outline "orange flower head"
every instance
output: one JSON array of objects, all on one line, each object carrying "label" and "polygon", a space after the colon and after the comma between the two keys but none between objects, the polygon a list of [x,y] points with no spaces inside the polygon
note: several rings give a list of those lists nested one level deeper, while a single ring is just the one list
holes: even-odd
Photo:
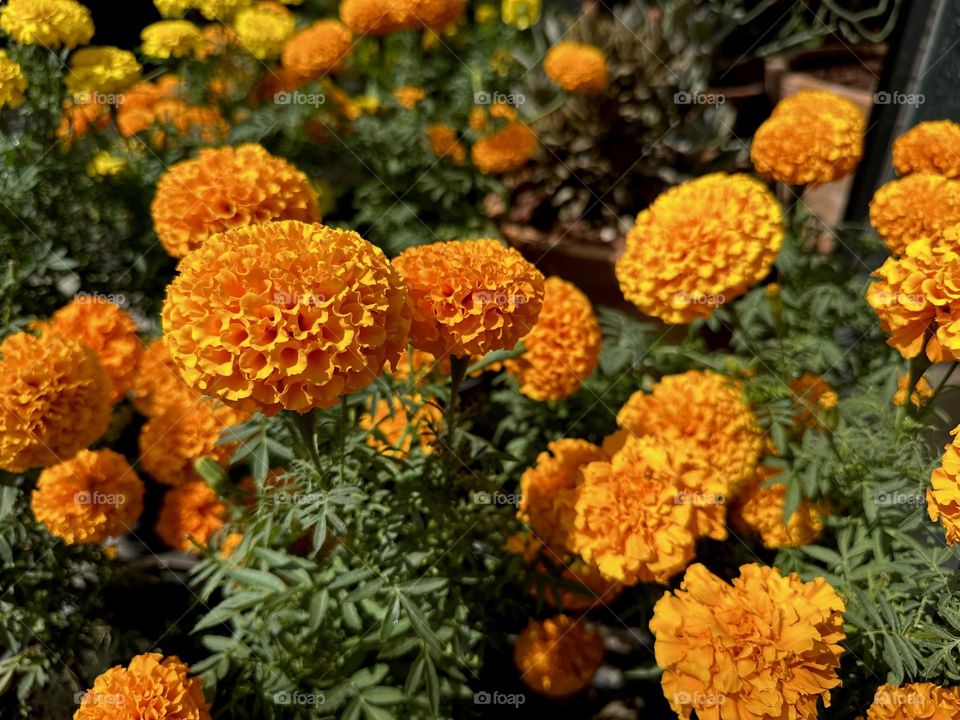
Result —
[{"label": "orange flower head", "polygon": [[807,90],[781,100],[768,120],[763,123],[755,134],[751,149],[751,158],[757,171],[789,185],[818,185],[834,181],[851,173],[857,166],[862,156],[863,137],[865,132],[865,121],[863,112],[849,100],[830,92]]},{"label": "orange flower head", "polygon": [[544,588],[544,600],[553,606],[561,606],[563,611],[576,612],[585,612],[595,607],[601,607],[611,604],[622,594],[624,587],[621,583],[606,577],[595,568],[576,557],[561,573],[561,580],[575,588],[559,587],[559,598],[555,597],[553,589],[548,583]]},{"label": "orange flower head", "polygon": [[820,700],[829,708],[831,690],[841,684],[837,672],[842,652],[844,602],[822,577],[805,583],[795,574],[783,577],[777,569],[754,564],[741,566],[739,577],[728,584],[697,563],[688,569],[678,590],[666,593],[657,603],[649,626],[654,636],[656,663],[664,670],[661,680],[663,693],[673,710],[684,720],[689,720],[694,713],[702,720],[718,720],[734,707],[743,718],[759,719],[790,717],[799,720],[815,720]]},{"label": "orange flower head", "polygon": [[401,106],[407,109],[412,109],[427,96],[427,92],[423,87],[412,85],[405,85],[394,89],[392,93],[394,97]]},{"label": "orange flower head", "polygon": [[111,408],[111,383],[95,352],[78,341],[54,335],[38,337],[21,331],[5,339],[0,345],[0,396],[5,400],[0,405],[0,468],[12,472],[22,472],[32,468],[51,466],[71,457],[97,440],[109,427]]},{"label": "orange flower head", "polygon": [[263,147],[252,143],[234,147],[201,150],[197,158],[174,164],[160,179],[151,209],[157,235],[168,252],[175,257],[181,257],[202,244],[213,234],[277,220],[319,221],[317,197],[307,177],[286,160],[269,154]]},{"label": "orange flower head", "polygon": [[501,174],[518,169],[527,163],[535,154],[538,146],[537,136],[530,127],[520,121],[511,121],[500,129],[476,141],[471,149],[471,159],[482,174]]},{"label": "orange flower head", "polygon": [[274,415],[282,409],[303,413],[316,407],[329,408],[342,397],[371,385],[387,363],[395,363],[406,346],[412,311],[401,279],[381,250],[353,232],[289,220],[253,225],[215,235],[180,262],[179,273],[168,288],[162,316],[167,345],[187,385],[241,410]]},{"label": "orange flower head", "polygon": [[918,173],[938,175],[953,179],[960,179],[960,124],[949,120],[920,122],[897,139],[893,145],[893,165],[899,175],[903,176]]},{"label": "orange flower head", "polygon": [[866,714],[867,720],[957,720],[960,716],[960,687],[942,687],[929,683],[912,683],[899,687],[885,684],[877,688],[871,705]]},{"label": "orange flower head", "polygon": [[945,447],[940,466],[933,470],[930,480],[931,486],[926,493],[928,516],[932,522],[941,522],[945,531],[947,545],[954,545],[960,543],[960,425],[952,431],[955,440]]},{"label": "orange flower head", "polygon": [[91,129],[102,130],[108,127],[110,123],[110,111],[108,106],[97,101],[94,97],[81,96],[76,100],[64,100],[63,105],[63,113],[57,133],[58,138],[66,140],[85,136]]},{"label": "orange flower head", "polygon": [[684,324],[710,316],[715,308],[740,296],[769,274],[783,240],[782,210],[776,199],[760,180],[741,174],[713,173],[678,185],[661,194],[650,207],[640,213],[626,239],[626,250],[616,264],[616,273],[623,295],[642,312],[670,323]]},{"label": "orange flower head", "polygon": [[607,456],[600,448],[585,440],[564,438],[548,443],[548,450],[540,453],[534,466],[525,470],[520,479],[521,498],[517,514],[518,519],[529,525],[534,536],[549,548],[555,559],[561,558],[566,554],[567,542],[567,529],[561,521],[555,502],[559,493],[565,490],[573,490],[580,478],[580,470],[590,463],[608,460]]},{"label": "orange flower head", "polygon": [[603,660],[604,649],[602,639],[596,631],[585,626],[581,620],[559,615],[543,621],[532,620],[518,636],[514,649],[514,661],[524,683],[536,692],[549,697],[559,698],[575,694],[588,686]]},{"label": "orange flower head", "polygon": [[466,4],[466,0],[416,0],[411,13],[419,26],[435,30],[440,30],[457,22],[463,14]]},{"label": "orange flower head", "polygon": [[142,355],[133,387],[133,404],[140,413],[149,418],[158,416],[175,403],[199,399],[199,395],[184,383],[162,337],[151,340]]},{"label": "orange flower head", "polygon": [[568,41],[562,41],[553,46],[548,52],[544,61],[544,69],[548,77],[568,92],[578,94],[594,94],[601,93],[606,89],[608,76],[605,57],[601,49],[593,45]]},{"label": "orange flower head", "polygon": [[574,285],[558,277],[550,277],[545,280],[543,307],[536,325],[522,340],[526,350],[523,355],[506,363],[507,370],[513,375],[523,395],[539,401],[562,400],[576,392],[597,366],[601,343],[601,335],[599,323],[588,298]]},{"label": "orange flower head", "polygon": [[407,287],[413,307],[413,322],[410,332],[410,339],[414,347],[432,353],[435,357],[481,355],[497,350],[510,349],[533,328],[541,310],[544,291],[543,275],[517,251],[491,238],[462,241],[440,242],[407,249],[394,259],[393,263]]},{"label": "orange flower head", "polygon": [[73,720],[126,720],[130,718],[154,718],[168,720],[210,720],[209,705],[204,697],[201,679],[191,675],[190,669],[175,656],[164,657],[156,652],[134,656],[127,667],[116,666],[98,676],[92,689],[84,693],[79,709],[73,714]]},{"label": "orange flower head", "polygon": [[755,483],[741,494],[732,510],[732,519],[739,526],[760,536],[764,546],[770,549],[801,546],[811,544],[823,530],[823,509],[807,500],[803,500],[786,523],[782,520],[787,488],[783,483],[765,485],[768,480],[780,472],[776,469],[762,465],[758,467]]},{"label": "orange flower head", "polygon": [[870,222],[892,253],[903,254],[909,244],[916,240],[931,236],[960,222],[960,180],[953,180],[936,175],[918,173],[889,182],[877,190],[870,204]]},{"label": "orange flower head", "polygon": [[36,518],[52,534],[71,544],[101,543],[110,538],[125,534],[138,519],[143,509],[144,485],[123,456],[110,450],[91,451],[82,449],[73,458],[43,470],[31,497],[31,507]]},{"label": "orange flower head", "polygon": [[[933,390],[926,379],[922,376],[917,382],[913,391],[910,396],[910,400],[913,406],[919,408],[924,405],[926,401],[933,397]],[[898,379],[898,385],[897,390],[892,400],[893,404],[898,407],[904,405],[907,400],[908,385],[910,376],[909,373],[903,373]]]},{"label": "orange flower head", "polygon": [[340,70],[352,51],[353,38],[349,29],[338,20],[328,19],[318,21],[296,34],[287,42],[282,54],[282,63],[284,68],[303,78],[315,78]]},{"label": "orange flower head", "polygon": [[454,164],[459,165],[465,161],[466,153],[463,143],[458,138],[456,129],[443,123],[427,125],[426,132],[431,151],[437,158],[444,158],[449,157]]},{"label": "orange flower head", "polygon": [[223,526],[226,508],[213,490],[205,483],[201,481],[187,483],[171,489],[165,493],[155,529],[158,537],[171,548],[187,551],[198,551],[197,544],[207,545],[214,533]]},{"label": "orange flower head", "polygon": [[158,482],[166,485],[177,486],[202,480],[194,465],[194,461],[202,457],[209,457],[222,465],[226,466],[236,447],[236,443],[218,444],[221,432],[248,419],[247,414],[202,397],[178,399],[143,425],[139,438],[140,460],[142,468]]},{"label": "orange flower head", "polygon": [[744,484],[752,480],[764,445],[761,431],[743,396],[742,389],[737,381],[711,371],[691,371],[682,374],[667,376],[657,383],[649,395],[640,391],[634,393],[618,414],[618,423],[634,435],[664,438],[686,438],[694,441],[710,465],[723,471],[724,495],[734,496]]},{"label": "orange flower head", "polygon": [[[340,20],[351,30],[354,35],[361,36],[369,35],[376,36],[383,36],[400,29],[391,17],[389,12],[390,4],[379,0],[342,0],[339,9]],[[393,3],[398,5],[397,10],[406,6],[405,3]]]},{"label": "orange flower head", "polygon": [[55,312],[49,321],[37,324],[41,332],[64,336],[81,342],[97,353],[100,362],[110,379],[112,388],[111,401],[116,402],[124,397],[133,384],[143,349],[143,345],[137,334],[136,324],[130,315],[115,304],[95,295],[82,294]]},{"label": "orange flower head", "polygon": [[373,413],[365,412],[359,419],[360,428],[370,433],[367,437],[367,444],[386,456],[404,458],[408,455],[415,438],[424,453],[431,453],[443,414],[436,404],[425,400],[415,393],[410,399],[416,410],[411,413],[398,398],[393,398],[392,405],[385,399],[380,399]]}]

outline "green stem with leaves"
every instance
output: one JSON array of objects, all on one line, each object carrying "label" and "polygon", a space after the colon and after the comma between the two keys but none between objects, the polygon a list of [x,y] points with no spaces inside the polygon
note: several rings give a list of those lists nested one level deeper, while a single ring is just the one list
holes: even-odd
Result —
[{"label": "green stem with leaves", "polygon": [[455,457],[458,447],[458,437],[459,395],[461,385],[466,375],[470,360],[469,357],[461,357],[453,356],[451,360],[450,394],[445,413],[445,421],[447,432],[449,453]]},{"label": "green stem with leaves", "polygon": [[307,456],[314,465],[317,472],[320,473],[322,465],[316,442],[316,421],[315,410],[311,409],[308,413],[302,414],[296,413],[292,413],[293,422],[306,449]]}]

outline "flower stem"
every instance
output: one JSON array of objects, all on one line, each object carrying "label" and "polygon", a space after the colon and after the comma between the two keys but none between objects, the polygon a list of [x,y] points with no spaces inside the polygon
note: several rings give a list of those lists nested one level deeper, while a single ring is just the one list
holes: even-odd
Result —
[{"label": "flower stem", "polygon": [[459,398],[460,387],[465,376],[469,365],[470,358],[453,356],[451,360],[450,398],[447,404],[445,420],[450,454],[456,455],[458,444],[457,432],[458,428]]},{"label": "flower stem", "polygon": [[321,459],[317,448],[316,435],[316,423],[315,410],[311,409],[308,413],[303,414],[293,413],[293,421],[306,448],[308,456],[319,474],[321,471]]},{"label": "flower stem", "polygon": [[339,434],[340,466],[340,478],[342,482],[345,472],[346,450],[346,440],[348,420],[348,410],[347,401],[345,396],[341,396],[340,404],[341,408]]}]

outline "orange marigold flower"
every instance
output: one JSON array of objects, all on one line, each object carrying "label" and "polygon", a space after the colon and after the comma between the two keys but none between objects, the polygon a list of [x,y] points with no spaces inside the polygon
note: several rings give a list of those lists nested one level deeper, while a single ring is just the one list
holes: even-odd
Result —
[{"label": "orange marigold flower", "polygon": [[478,140],[471,149],[471,157],[473,162],[483,174],[499,174],[518,169],[528,162],[535,154],[538,146],[537,137],[531,128],[522,122],[515,121],[509,123],[502,128]]},{"label": "orange marigold flower", "polygon": [[437,429],[442,419],[442,413],[438,406],[414,394],[410,399],[414,412],[411,414],[401,401],[395,398],[391,404],[385,399],[380,399],[373,413],[365,412],[359,419],[360,428],[368,432],[367,444],[377,450],[380,454],[392,457],[404,458],[408,455],[415,437],[423,453],[431,453],[437,434]]},{"label": "orange marigold flower", "polygon": [[394,97],[401,106],[407,109],[411,109],[415,107],[417,103],[424,99],[427,95],[426,90],[420,86],[406,85],[394,89],[392,93]]},{"label": "orange marigold flower", "polygon": [[73,0],[9,0],[5,7],[0,10],[0,28],[17,42],[23,44],[36,44],[52,49],[57,49],[61,47],[71,48],[88,43],[94,34],[94,27],[89,9],[83,5]]},{"label": "orange marigold flower", "polygon": [[143,352],[134,381],[132,401],[136,409],[146,417],[154,417],[160,415],[173,404],[199,399],[199,395],[184,383],[162,337],[151,340]]},{"label": "orange marigold flower", "polygon": [[98,676],[92,689],[84,693],[79,708],[73,715],[73,720],[125,720],[129,718],[149,717],[167,720],[210,720],[209,705],[204,697],[201,678],[191,675],[190,669],[175,656],[165,658],[156,652],[134,656],[126,668],[116,666]]},{"label": "orange marigold flower", "polygon": [[928,516],[932,522],[941,522],[945,530],[947,545],[960,544],[960,433],[960,425],[951,432],[954,437],[953,443],[946,446],[940,466],[933,471],[931,477],[931,486],[926,493]]},{"label": "orange marigold flower", "polygon": [[886,684],[879,687],[876,691],[871,705],[867,712],[867,720],[957,720],[960,716],[960,687],[942,687],[929,683],[913,683],[898,687]]},{"label": "orange marigold flower", "polygon": [[0,345],[0,395],[4,400],[0,405],[0,468],[13,473],[53,465],[71,457],[98,439],[109,427],[111,407],[111,383],[95,352],[76,340],[51,335],[40,338],[21,331],[5,339]]},{"label": "orange marigold flower", "polygon": [[649,626],[655,637],[656,662],[664,671],[661,680],[662,690],[672,709],[684,720],[690,720],[692,713],[704,720],[719,720],[722,707],[743,709],[744,717],[816,719],[820,700],[829,708],[831,689],[841,684],[837,672],[842,652],[844,602],[822,577],[805,583],[794,573],[784,578],[777,569],[754,564],[741,566],[739,577],[728,584],[697,563],[688,569],[679,589],[665,594],[657,603]]},{"label": "orange marigold flower", "polygon": [[576,286],[558,277],[550,277],[545,280],[543,307],[536,325],[522,340],[526,350],[523,355],[506,363],[507,370],[514,376],[522,394],[539,401],[560,400],[572,395],[589,376],[597,365],[601,343],[600,326],[589,300]]},{"label": "orange marigold flower", "polygon": [[706,535],[719,539],[725,537],[723,485],[692,442],[679,439],[668,442],[653,437],[631,438],[611,462],[594,462],[581,469],[582,480],[572,489],[559,491],[555,501],[569,548],[607,577],[631,586],[639,582],[666,582],[694,558],[696,538]]},{"label": "orange marigold flower", "polygon": [[38,329],[45,333],[57,334],[82,342],[98,354],[100,362],[110,379],[112,388],[111,401],[116,402],[124,397],[133,384],[143,348],[135,323],[130,315],[115,304],[94,295],[82,294],[65,306],[56,311],[48,322],[38,323]]},{"label": "orange marigold flower", "polygon": [[892,253],[903,254],[909,244],[918,239],[933,235],[960,222],[960,181],[929,174],[915,174],[888,183],[877,190],[870,204],[870,222]]},{"label": "orange marigold flower", "polygon": [[591,463],[604,461],[608,459],[602,449],[585,440],[565,438],[548,443],[548,450],[540,453],[534,466],[525,470],[520,479],[521,498],[517,514],[518,519],[529,525],[534,536],[551,549],[552,556],[561,557],[566,554],[568,529],[561,521],[555,501],[561,491],[574,489],[580,477],[580,470]]},{"label": "orange marigold flower", "polygon": [[[388,11],[391,5],[381,0],[342,0],[339,7],[339,16],[342,22],[356,35],[361,36],[365,35],[382,36],[394,32],[399,29]],[[399,7],[403,3],[395,3]]]},{"label": "orange marigold flower", "polygon": [[[919,408],[928,400],[933,397],[933,390],[926,379],[922,376],[916,383],[913,391],[910,396],[910,401],[914,406]],[[892,400],[893,404],[897,406],[901,406],[905,404],[907,397],[908,385],[910,377],[910,373],[903,373],[898,379],[898,388]]]},{"label": "orange marigold flower", "polygon": [[495,350],[510,349],[533,328],[541,310],[544,291],[542,274],[516,250],[492,239],[441,242],[406,249],[394,259],[393,263],[407,287],[413,307],[413,322],[409,338],[415,348],[429,352],[437,357],[483,355]]},{"label": "orange marigold flower", "polygon": [[560,615],[543,621],[532,620],[518,636],[514,649],[514,662],[521,675],[521,680],[534,691],[549,697],[559,698],[574,694],[588,686],[603,660],[604,649],[602,639],[596,631],[565,615]]},{"label": "orange marigold flower", "polygon": [[[110,111],[108,106],[95,101],[91,98],[89,102],[70,100],[63,101],[63,113],[57,133],[58,137],[65,140],[86,135],[91,128],[101,130],[109,126],[110,122]],[[80,100],[87,100],[81,95]]]},{"label": "orange marigold flower", "polygon": [[187,384],[236,408],[273,415],[284,409],[300,412],[333,406],[340,397],[371,385],[386,363],[395,363],[407,343],[411,309],[401,278],[380,250],[354,232],[292,221],[282,221],[249,226],[215,235],[181,261],[178,275],[168,288],[162,316],[167,345]]},{"label": "orange marigold flower", "polygon": [[544,61],[544,69],[548,77],[570,93],[585,94],[594,94],[603,92],[606,88],[608,76],[605,57],[602,50],[594,45],[568,41],[562,41],[553,46],[548,52]]},{"label": "orange marigold flower", "polygon": [[616,273],[623,295],[642,312],[670,323],[689,323],[696,319],[709,317],[715,308],[740,296],[768,274],[775,260],[784,236],[781,206],[761,181],[746,175],[713,173],[674,187],[661,194],[652,205],[638,215],[634,227],[628,232],[625,252],[616,264]]},{"label": "orange marigold flower", "polygon": [[864,114],[855,104],[838,95],[827,91],[806,90],[781,100],[768,120],[764,122],[756,132],[751,147],[751,158],[757,171],[786,184],[815,186],[842,178],[855,170],[861,158],[865,125]]},{"label": "orange marigold flower", "polygon": [[279,58],[287,42],[296,31],[296,20],[293,14],[282,5],[276,2],[258,2],[256,5],[239,10],[233,20],[233,28],[239,45],[261,60]]},{"label": "orange marigold flower", "polygon": [[153,417],[143,426],[139,437],[140,461],[143,469],[159,483],[175,486],[202,480],[194,465],[194,460],[207,456],[225,467],[236,447],[236,443],[218,444],[221,432],[248,419],[249,415],[220,404],[206,398],[198,397],[189,399],[184,398],[171,403],[163,412]]},{"label": "orange marigold flower", "polygon": [[411,11],[412,16],[417,25],[434,30],[440,30],[458,21],[462,15],[466,4],[466,0],[416,0]]},{"label": "orange marigold flower", "polygon": [[271,155],[261,145],[245,144],[234,148],[230,147],[201,149],[197,158],[176,163],[160,178],[151,209],[157,235],[168,252],[175,257],[182,257],[205,242],[213,234],[275,220],[296,220],[315,223],[319,218],[316,195],[306,175],[282,158]]},{"label": "orange marigold flower", "polygon": [[165,493],[159,513],[155,529],[157,536],[171,548],[188,551],[197,551],[196,544],[207,545],[214,533],[224,525],[226,508],[212,488],[202,481],[196,481],[175,487]]},{"label": "orange marigold flower", "polygon": [[897,173],[902,176],[918,173],[933,174],[955,179],[960,177],[960,124],[949,120],[920,122],[897,139],[893,145],[892,161]]},{"label": "orange marigold flower", "polygon": [[592,608],[611,604],[622,594],[624,587],[622,583],[606,577],[594,567],[577,558],[563,570],[560,577],[561,581],[574,586],[575,588],[559,587],[559,598],[555,597],[553,589],[549,583],[544,585],[544,600],[553,606],[560,606],[563,611],[584,612]]},{"label": "orange marigold flower", "polygon": [[313,79],[341,69],[352,51],[353,39],[350,30],[339,21],[332,19],[319,21],[300,31],[289,40],[283,49],[282,58],[283,67],[301,77]]},{"label": "orange marigold flower", "polygon": [[867,288],[866,298],[877,314],[882,328],[891,335],[887,342],[907,358],[916,357],[924,348],[924,343],[930,333],[936,331],[926,344],[926,355],[934,362],[960,357],[960,224],[944,231],[912,242],[904,251],[903,257],[889,257],[873,275],[877,280]]},{"label": "orange marigold flower", "polygon": [[231,28],[220,23],[212,23],[201,29],[201,41],[196,50],[196,56],[202,59],[225,54],[228,49],[236,45],[237,39],[235,31]]},{"label": "orange marigold flower", "polygon": [[734,496],[744,484],[752,480],[763,448],[763,437],[755,418],[744,398],[740,384],[735,380],[710,371],[691,371],[682,374],[667,376],[654,386],[650,395],[638,390],[618,412],[618,423],[636,436],[649,435],[661,438],[686,438],[694,441],[711,466],[722,470],[726,496]]},{"label": "orange marigold flower", "polygon": [[759,535],[765,547],[772,549],[787,547],[797,547],[812,543],[823,529],[822,508],[803,499],[786,524],[783,519],[787,486],[781,483],[771,485],[765,484],[769,479],[779,474],[779,470],[763,465],[758,467],[756,478],[753,485],[743,492],[732,509],[732,518],[739,526]]},{"label": "orange marigold flower", "polygon": [[463,144],[459,141],[456,129],[443,123],[435,123],[427,126],[426,131],[427,138],[432,152],[438,159],[449,157],[455,164],[460,165],[465,161],[466,152]]},{"label": "orange marigold flower", "polygon": [[137,520],[142,512],[144,488],[143,483],[122,455],[110,450],[95,451],[81,450],[71,459],[43,470],[31,497],[31,506],[35,517],[49,532],[71,544],[103,542],[109,538],[125,534]]}]

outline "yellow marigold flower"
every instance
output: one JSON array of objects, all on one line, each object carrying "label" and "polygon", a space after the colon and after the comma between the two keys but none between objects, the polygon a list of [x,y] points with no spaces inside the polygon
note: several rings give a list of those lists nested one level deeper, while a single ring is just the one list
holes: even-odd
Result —
[{"label": "yellow marigold flower", "polygon": [[536,325],[522,340],[527,351],[520,357],[506,362],[506,367],[518,383],[521,393],[535,400],[546,401],[563,399],[574,393],[593,371],[597,364],[601,345],[601,334],[598,320],[588,299],[576,286],[558,277],[550,277],[545,280],[543,307]]},{"label": "yellow marigold flower", "polygon": [[806,90],[784,99],[778,103],[771,116],[756,132],[751,147],[751,158],[757,171],[786,184],[815,186],[837,180],[851,173],[858,165],[862,155],[865,120],[862,111],[850,101],[836,94],[824,91]]},{"label": "yellow marigold flower", "polygon": [[83,343],[98,354],[100,362],[110,379],[112,390],[110,397],[112,402],[120,400],[132,386],[143,347],[137,333],[137,327],[131,316],[115,304],[95,295],[81,294],[65,306],[56,311],[48,322],[37,324],[42,332],[65,336]]},{"label": "yellow marigold flower", "polygon": [[482,24],[487,24],[496,21],[499,17],[499,11],[495,4],[489,3],[484,3],[477,6],[474,12],[474,16],[477,23]]},{"label": "yellow marigold flower", "polygon": [[594,45],[568,41],[560,41],[549,50],[544,60],[544,69],[548,77],[568,92],[578,94],[591,94],[602,93],[606,88],[608,76],[605,57],[602,50]]},{"label": "yellow marigold flower", "polygon": [[342,22],[356,35],[361,36],[365,35],[382,36],[393,32],[399,29],[388,13],[389,5],[381,0],[342,0],[339,9],[339,16]]},{"label": "yellow marigold flower", "polygon": [[[933,390],[926,379],[922,376],[917,382],[910,398],[911,403],[916,407],[920,407],[929,399],[933,396]],[[905,372],[898,379],[898,388],[892,400],[893,404],[897,406],[902,406],[907,401],[907,392],[910,374]]]},{"label": "yellow marigold flower", "polygon": [[18,63],[10,59],[5,51],[0,50],[0,107],[16,108],[22,105],[27,87],[27,82]]},{"label": "yellow marigold flower", "polygon": [[202,36],[198,27],[192,22],[185,20],[166,20],[153,23],[144,28],[141,33],[144,54],[156,58],[165,59],[173,57],[179,58],[189,55],[195,51],[202,41]]},{"label": "yellow marigold flower", "polygon": [[92,689],[84,693],[79,708],[73,715],[73,720],[117,720],[146,717],[169,720],[210,720],[209,705],[204,697],[201,678],[191,675],[190,669],[175,656],[164,657],[156,652],[134,656],[126,668],[116,666],[98,676]]},{"label": "yellow marigold flower", "polygon": [[689,720],[694,712],[698,718],[719,720],[721,708],[740,708],[745,717],[816,719],[819,701],[830,706],[830,690],[842,683],[837,674],[842,647],[844,602],[822,577],[805,583],[794,573],[784,578],[777,569],[754,564],[741,566],[740,576],[728,584],[697,563],[688,569],[679,589],[665,594],[657,603],[649,626],[655,637],[656,662],[664,671],[661,680],[662,690],[672,709],[684,720]]},{"label": "yellow marigold flower", "polygon": [[214,491],[205,482],[188,482],[165,492],[155,528],[157,536],[171,548],[187,551],[198,551],[196,544],[207,545],[214,533],[224,525],[226,508]]},{"label": "yellow marigold flower", "polygon": [[163,18],[179,18],[192,9],[198,4],[198,0],[153,0],[155,6]]},{"label": "yellow marigold flower", "polygon": [[427,138],[432,152],[438,159],[449,157],[455,164],[460,165],[465,161],[466,152],[463,144],[459,141],[456,129],[443,123],[435,123],[427,126],[426,131]]},{"label": "yellow marigold flower", "polygon": [[960,233],[959,225],[912,242],[905,250],[902,258],[889,257],[873,275],[877,280],[868,287],[866,298],[877,314],[882,328],[891,335],[887,342],[907,358],[916,357],[924,348],[924,343],[930,331],[937,331],[926,344],[926,355],[934,362],[960,357]]},{"label": "yellow marigold flower", "polygon": [[144,487],[142,482],[121,454],[108,450],[96,451],[82,450],[71,459],[43,470],[31,497],[31,507],[36,518],[52,534],[71,544],[100,543],[110,538],[125,534],[137,520],[142,512]]},{"label": "yellow marigold flower", "polygon": [[524,683],[536,692],[546,696],[559,698],[577,693],[589,685],[595,673],[602,663],[604,651],[602,639],[596,631],[584,625],[580,619],[575,620],[565,615],[560,615],[543,621],[532,620],[518,636],[514,650],[514,661]]},{"label": "yellow marigold flower", "polygon": [[931,486],[926,493],[928,516],[932,522],[941,522],[945,530],[947,545],[960,544],[960,434],[960,425],[952,431],[955,440],[945,448],[941,461],[941,465],[931,473]]},{"label": "yellow marigold flower", "polygon": [[147,417],[154,417],[161,414],[172,405],[178,402],[199,399],[199,395],[184,383],[162,337],[151,340],[142,354],[133,386],[133,404],[139,412]]},{"label": "yellow marigold flower", "polygon": [[742,486],[753,478],[764,445],[762,434],[736,380],[708,371],[691,371],[682,374],[667,376],[657,383],[649,395],[638,390],[618,412],[617,422],[636,436],[649,435],[660,438],[687,438],[695,441],[711,466],[722,470],[726,494],[733,497]]},{"label": "yellow marigold flower", "polygon": [[661,194],[652,205],[638,215],[634,227],[628,232],[625,252],[616,264],[616,273],[623,295],[642,312],[670,323],[689,323],[696,319],[709,317],[715,308],[740,296],[769,273],[783,240],[783,224],[781,206],[761,181],[745,175],[713,173],[674,187]]},{"label": "yellow marigold flower", "polygon": [[159,180],[151,209],[157,235],[168,252],[175,257],[182,257],[205,242],[213,234],[275,220],[296,220],[313,223],[319,220],[316,195],[307,177],[285,159],[271,155],[261,145],[245,144],[234,148],[230,147],[201,149],[197,158],[176,163]]},{"label": "yellow marigold flower", "polygon": [[423,87],[409,85],[396,88],[393,92],[393,96],[401,106],[407,109],[411,109],[415,107],[417,103],[424,99],[428,95]]},{"label": "yellow marigold flower", "polygon": [[518,169],[528,162],[535,154],[538,146],[537,137],[530,127],[521,122],[510,122],[502,128],[476,141],[471,150],[472,161],[483,174],[499,174]]},{"label": "yellow marigold flower", "polygon": [[949,120],[920,122],[897,139],[893,145],[892,159],[894,167],[899,175],[904,176],[916,173],[932,174],[954,179],[960,178],[960,124]]},{"label": "yellow marigold flower", "polygon": [[812,543],[823,530],[822,508],[803,499],[786,524],[782,521],[787,487],[783,483],[764,485],[768,480],[778,474],[779,470],[766,466],[759,466],[753,486],[743,492],[732,509],[732,519],[740,527],[759,535],[765,547],[772,549],[788,547],[798,547]]},{"label": "yellow marigold flower", "polygon": [[187,384],[205,394],[212,395],[237,408],[272,415],[284,409],[301,412],[333,406],[341,396],[358,391],[373,382],[387,363],[395,363],[407,343],[411,309],[402,281],[381,250],[353,232],[291,221],[253,225],[213,236],[180,263],[179,274],[168,287],[162,318],[167,345]]},{"label": "yellow marigold flower", "polygon": [[132,52],[113,47],[85,47],[71,54],[69,71],[65,75],[64,81],[68,91],[73,95],[92,94],[116,94],[136,83],[140,77],[141,67]]},{"label": "yellow marigold flower", "polygon": [[113,154],[106,150],[102,150],[95,154],[93,158],[87,163],[86,168],[87,174],[91,177],[102,177],[115,176],[121,174],[126,167],[126,160],[122,157]]},{"label": "yellow marigold flower", "polygon": [[51,335],[40,338],[22,331],[7,338],[0,345],[0,396],[5,400],[0,405],[0,468],[13,473],[53,465],[71,457],[97,440],[109,427],[111,406],[111,384],[94,351],[72,339]]},{"label": "yellow marigold flower", "polygon": [[415,348],[429,352],[437,357],[483,355],[492,351],[512,348],[535,325],[541,309],[544,291],[542,274],[517,251],[492,238],[451,242],[440,242],[404,250],[392,261],[408,290],[413,307],[413,322],[409,338]]},{"label": "yellow marigold flower", "polygon": [[568,529],[560,519],[555,501],[560,492],[574,489],[580,477],[580,470],[591,463],[609,459],[602,449],[585,440],[565,438],[548,443],[548,450],[540,453],[534,466],[524,470],[520,480],[521,498],[517,514],[518,519],[530,526],[533,536],[549,548],[555,559],[566,554]]},{"label": "yellow marigold flower", "polygon": [[582,479],[573,489],[560,491],[555,502],[567,536],[567,546],[607,577],[631,586],[639,582],[666,582],[693,560],[697,537],[708,534],[719,539],[725,536],[723,486],[692,443],[678,440],[668,442],[652,437],[632,438],[611,462],[594,462],[581,469]]},{"label": "yellow marigold flower", "polygon": [[913,683],[898,687],[886,684],[879,687],[876,691],[871,705],[867,712],[867,720],[956,720],[960,717],[960,687],[942,687],[929,683]]},{"label": "yellow marigold flower", "polygon": [[892,253],[903,254],[910,243],[960,223],[960,181],[929,174],[915,174],[888,183],[877,190],[870,204],[870,222]]},{"label": "yellow marigold flower", "polygon": [[52,49],[63,47],[71,48],[88,43],[94,34],[94,27],[89,10],[83,5],[73,0],[9,0],[6,6],[0,10],[0,28],[17,42],[23,44],[37,44]]},{"label": "yellow marigold flower", "polygon": [[353,45],[353,38],[349,29],[337,19],[320,20],[295,35],[286,43],[282,53],[282,63],[284,68],[304,78],[313,78],[339,71],[350,55]]},{"label": "yellow marigold flower", "polygon": [[232,23],[239,43],[252,54],[261,60],[279,58],[283,52],[285,45],[294,33],[296,28],[295,16],[283,6],[275,2],[259,2],[255,6],[240,10]]},{"label": "yellow marigold flower", "polygon": [[233,18],[240,10],[248,8],[253,4],[253,0],[193,0],[192,5],[196,6],[204,17],[210,20],[217,20],[223,22]]},{"label": "yellow marigold flower", "polygon": [[218,444],[221,432],[248,419],[249,415],[233,409],[206,398],[194,396],[190,398],[178,398],[159,414],[154,416],[142,427],[139,438],[140,462],[143,469],[161,484],[176,486],[201,481],[201,477],[193,465],[200,457],[208,457],[225,467],[236,447],[236,443]]},{"label": "yellow marigold flower", "polygon": [[367,444],[384,456],[403,458],[408,455],[415,438],[424,453],[431,454],[443,414],[437,405],[414,394],[410,399],[415,408],[412,418],[408,410],[400,400],[394,398],[392,405],[385,399],[380,399],[373,413],[366,412],[359,418],[359,425],[363,430],[368,431]]},{"label": "yellow marigold flower", "polygon": [[541,0],[502,0],[501,13],[502,19],[505,24],[511,25],[521,30],[526,30],[538,23],[541,15]]}]

